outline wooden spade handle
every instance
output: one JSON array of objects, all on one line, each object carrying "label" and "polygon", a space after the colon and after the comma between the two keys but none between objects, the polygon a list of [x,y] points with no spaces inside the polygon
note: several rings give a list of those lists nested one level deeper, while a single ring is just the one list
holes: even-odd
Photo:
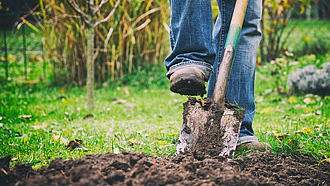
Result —
[{"label": "wooden spade handle", "polygon": [[238,42],[241,31],[242,26],[245,15],[246,9],[248,2],[248,0],[237,0],[235,6],[228,34],[226,41],[225,48],[222,60],[220,65],[218,74],[213,94],[212,99],[213,104],[214,104],[220,108],[224,108],[225,102],[225,98],[226,90],[231,70],[234,57]]}]

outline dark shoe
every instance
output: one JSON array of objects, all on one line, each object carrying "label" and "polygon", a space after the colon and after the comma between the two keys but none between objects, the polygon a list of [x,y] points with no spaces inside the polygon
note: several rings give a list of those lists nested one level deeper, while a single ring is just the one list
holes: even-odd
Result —
[{"label": "dark shoe", "polygon": [[182,95],[191,95],[196,96],[194,95],[199,95],[203,96],[206,93],[205,88],[204,76],[203,75],[198,69],[192,67],[188,67],[188,68],[181,69],[177,71],[176,71],[171,75],[170,80],[171,81],[170,90],[175,93],[178,93]]},{"label": "dark shoe", "polygon": [[256,150],[265,151],[272,148],[271,147],[268,143],[263,142],[259,142],[255,141],[257,142],[245,143],[240,145],[236,147],[236,152],[247,151],[249,150],[252,151]]}]

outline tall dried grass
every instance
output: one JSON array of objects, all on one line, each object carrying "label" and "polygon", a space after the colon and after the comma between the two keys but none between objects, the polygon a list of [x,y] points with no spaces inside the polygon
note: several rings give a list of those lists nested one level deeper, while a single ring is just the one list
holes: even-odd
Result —
[{"label": "tall dried grass", "polygon": [[[162,62],[169,51],[168,45],[164,44],[168,39],[169,6],[167,0],[122,0],[112,17],[107,21],[99,24],[95,29],[95,48],[94,52],[95,66],[95,75],[96,81],[101,82],[105,81],[110,78],[116,78],[140,68],[147,66],[146,64]],[[55,82],[61,83],[70,83],[84,85],[86,78],[86,44],[87,40],[86,35],[87,26],[78,13],[74,11],[70,5],[64,0],[40,0],[41,11],[35,14],[42,20],[40,24],[48,59],[52,64],[54,68],[53,73]],[[115,6],[116,0],[108,0],[95,15],[98,21],[104,19]],[[87,11],[87,1],[83,0],[74,0],[82,11]],[[99,0],[95,0],[93,4],[98,5],[103,1]]]}]

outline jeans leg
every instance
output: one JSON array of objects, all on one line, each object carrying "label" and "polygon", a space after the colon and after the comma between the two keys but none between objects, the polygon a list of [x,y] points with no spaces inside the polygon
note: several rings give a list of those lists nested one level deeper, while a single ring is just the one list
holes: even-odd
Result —
[{"label": "jeans leg", "polygon": [[216,54],[212,44],[212,34],[213,26],[212,15],[211,0],[169,0],[170,2],[171,15],[170,28],[170,38],[172,50],[170,54],[165,60],[165,66],[168,71],[167,76],[168,77],[177,70],[194,64],[203,74],[206,82],[208,80],[211,73]]},{"label": "jeans leg", "polygon": [[[240,138],[249,137],[250,141],[258,141],[254,136],[252,125],[255,113],[255,108],[254,89],[256,57],[256,51],[261,38],[261,33],[259,24],[260,22],[262,12],[261,8],[262,4],[262,0],[249,0],[245,17],[233,64],[226,93],[226,98],[232,103],[239,105],[246,109],[246,114],[243,120],[239,136]],[[213,93],[216,77],[223,53],[225,41],[227,36],[233,10],[236,2],[232,0],[218,0],[219,10],[220,8],[220,14],[215,25],[215,30],[214,37],[215,47],[218,52],[217,60],[213,67],[214,72],[210,77],[207,97],[210,97]]]}]

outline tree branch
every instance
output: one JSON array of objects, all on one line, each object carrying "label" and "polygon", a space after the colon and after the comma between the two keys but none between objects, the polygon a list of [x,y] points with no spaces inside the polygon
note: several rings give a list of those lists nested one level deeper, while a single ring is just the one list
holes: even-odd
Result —
[{"label": "tree branch", "polygon": [[114,13],[118,6],[120,2],[120,0],[118,0],[115,5],[115,6],[106,18],[95,23],[94,26],[95,27],[104,22],[108,21]]},{"label": "tree branch", "polygon": [[104,42],[104,49],[106,53],[107,50],[107,45],[113,32],[114,28],[110,28],[106,38]]},{"label": "tree branch", "polygon": [[101,7],[106,3],[109,1],[107,0],[102,0],[98,7],[94,10],[93,15],[95,15],[99,10],[100,12]]},{"label": "tree branch", "polygon": [[89,3],[89,8],[88,6],[89,10],[89,15],[92,14],[93,10],[94,12],[94,0],[90,0]]},{"label": "tree branch", "polygon": [[86,24],[90,25],[89,21],[87,20],[87,16],[78,6],[75,2],[74,0],[66,0],[69,4],[74,10],[75,11],[77,12]]}]

